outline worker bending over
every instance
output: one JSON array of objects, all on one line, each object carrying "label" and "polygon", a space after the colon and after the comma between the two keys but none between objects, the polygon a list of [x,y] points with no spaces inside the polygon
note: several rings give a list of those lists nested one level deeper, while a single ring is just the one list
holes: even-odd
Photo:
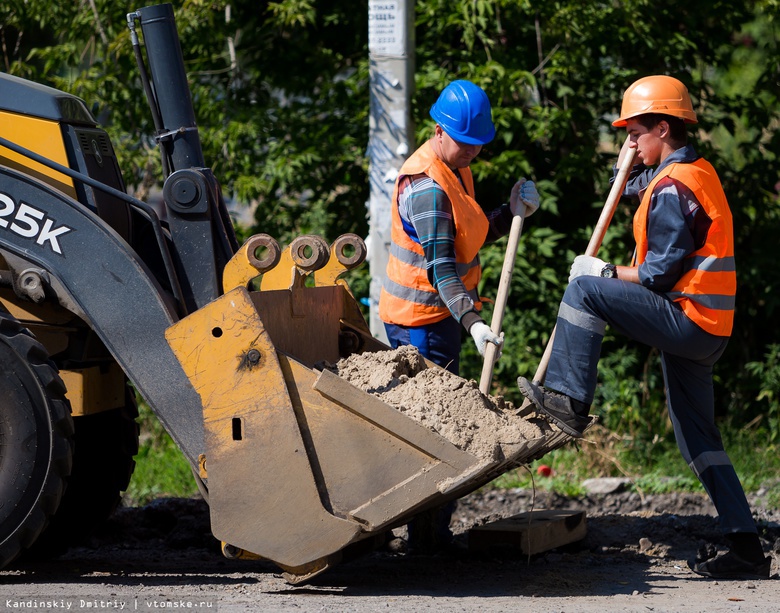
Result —
[{"label": "worker bending over", "polygon": [[679,80],[666,76],[650,76],[637,81],[625,91],[620,116],[612,125],[627,128],[626,147],[635,148],[639,164],[634,166],[625,195],[639,195],[640,201],[633,223],[636,252],[633,266],[615,266],[592,256],[578,256],[573,263],[568,285],[559,308],[556,330],[544,388],[520,376],[517,385],[538,410],[572,437],[581,437],[590,420],[589,413],[597,381],[597,366],[606,325],[632,339],[660,350],[669,414],[680,451],[705,488],[716,509],[730,550],[714,559],[690,561],[693,572],[716,579],[769,578],[770,558],[764,556],[753,517],[738,477],[724,449],[714,414],[713,366],[724,351],[732,331],[736,286],[732,216],[716,170],[687,143],[686,124],[698,122],[687,89]]},{"label": "worker bending over", "polygon": [[[480,354],[484,355],[486,343],[495,343],[498,358],[504,339],[495,334],[479,315],[481,307],[477,289],[482,274],[478,251],[486,241],[496,240],[510,231],[513,215],[530,216],[540,205],[534,182],[521,179],[512,187],[509,204],[501,205],[486,215],[476,201],[470,164],[495,134],[491,106],[486,93],[478,86],[466,80],[455,80],[447,86],[430,109],[430,115],[436,122],[434,135],[413,153],[400,168],[391,203],[392,219],[389,260],[379,302],[379,312],[391,346],[415,345],[424,357],[458,376],[462,329],[469,332]],[[417,516],[409,523],[409,551],[431,553],[448,548],[453,538],[449,525],[455,502]]]},{"label": "worker bending over", "polygon": [[522,213],[527,217],[538,209],[539,197],[533,182],[520,179],[512,188],[509,203],[498,207],[486,215],[476,201],[470,164],[495,134],[490,103],[486,94],[480,87],[466,80],[455,80],[446,87],[430,110],[430,115],[436,122],[434,135],[410,156],[400,169],[391,202],[392,218],[390,255],[379,303],[379,316],[384,322],[390,346],[415,345],[424,357],[458,375],[462,328],[470,333],[480,354],[484,355],[486,343],[490,342],[501,348],[503,339],[494,333],[479,315],[481,304],[477,292],[481,271],[478,252],[485,242],[493,241],[509,233],[513,216]]}]

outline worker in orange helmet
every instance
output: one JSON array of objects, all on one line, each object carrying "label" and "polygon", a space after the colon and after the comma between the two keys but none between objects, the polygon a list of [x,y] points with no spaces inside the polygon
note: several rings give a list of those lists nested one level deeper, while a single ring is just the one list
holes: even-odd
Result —
[{"label": "worker in orange helmet", "polygon": [[572,266],[568,285],[559,308],[556,331],[544,387],[519,376],[518,387],[542,415],[573,437],[581,437],[591,421],[589,415],[597,380],[597,366],[606,326],[660,351],[669,413],[680,452],[708,493],[718,513],[722,530],[731,549],[718,557],[690,561],[692,571],[714,579],[760,579],[769,578],[771,558],[765,557],[744,491],[724,447],[714,417],[713,366],[726,348],[733,327],[736,281],[732,216],[716,170],[688,144],[686,125],[698,122],[686,87],[676,78],[660,75],[641,78],[625,91],[620,116],[612,125],[626,128],[628,135],[620,155],[634,147],[639,163],[633,167],[625,195],[639,197],[640,203],[632,222],[637,251],[631,266],[616,266],[591,256],[577,256]]}]

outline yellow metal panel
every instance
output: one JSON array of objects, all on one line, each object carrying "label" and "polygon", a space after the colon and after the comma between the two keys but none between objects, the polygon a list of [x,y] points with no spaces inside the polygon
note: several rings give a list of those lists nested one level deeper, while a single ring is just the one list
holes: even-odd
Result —
[{"label": "yellow metal panel", "polygon": [[118,365],[114,364],[106,370],[96,366],[88,368],[72,370],[61,370],[60,375],[67,389],[66,396],[70,402],[73,416],[83,416],[121,407],[125,405],[125,394],[126,384],[123,372]]},{"label": "yellow metal panel", "polygon": [[202,400],[205,430],[206,458],[212,530],[216,538],[269,559],[284,567],[299,567],[339,550],[354,540],[362,530],[357,523],[337,518],[323,507],[301,433],[274,347],[245,289],[238,287],[170,327],[166,332],[168,342]]},{"label": "yellow metal panel", "polygon": [[[0,111],[0,136],[64,166],[69,166],[63,140],[62,131],[58,122],[6,112]],[[0,164],[23,171],[44,181],[72,197],[76,195],[72,180],[65,175],[0,146]]]}]

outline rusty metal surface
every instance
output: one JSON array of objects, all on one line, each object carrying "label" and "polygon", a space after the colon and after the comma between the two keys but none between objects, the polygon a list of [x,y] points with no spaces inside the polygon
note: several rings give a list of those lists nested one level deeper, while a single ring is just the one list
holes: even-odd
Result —
[{"label": "rusty metal surface", "polygon": [[317,286],[330,285],[340,283],[347,287],[346,283],[340,278],[344,273],[358,266],[366,259],[367,249],[363,240],[355,234],[346,234],[339,237],[330,247],[330,257],[327,264],[320,270],[315,273],[315,282]]},{"label": "rusty metal surface", "polygon": [[339,562],[340,552],[359,541],[361,546],[424,510],[465,495],[504,473],[572,440],[546,423],[541,436],[516,448],[511,457],[481,458],[462,450],[413,419],[317,365],[323,360],[334,362],[342,356],[345,334],[362,350],[379,350],[388,348],[370,336],[350,294],[342,285],[251,292],[239,286],[171,327],[165,336],[202,401],[206,451],[202,468],[207,477],[213,534],[232,548],[271,560],[283,569],[289,583],[301,583]]},{"label": "rusty metal surface", "polygon": [[[223,291],[227,292],[237,287],[247,287],[250,282],[259,275],[273,269],[279,264],[281,257],[281,250],[276,240],[265,234],[257,234],[246,240],[239,250],[226,265],[223,271],[222,279]],[[258,256],[262,251],[263,257]]]},{"label": "rusty metal surface", "polygon": [[282,251],[275,239],[264,233],[249,237],[227,264],[223,273],[223,288],[225,292],[238,287],[247,287],[252,280],[259,278],[259,284],[264,291],[289,289],[304,286],[307,276],[314,280],[309,285],[323,286],[342,285],[349,291],[348,286],[340,277],[348,271],[360,265],[365,259],[367,251],[364,241],[356,234],[345,234],[336,239],[330,247],[321,237],[314,235],[298,236]]},{"label": "rusty metal surface", "polygon": [[343,548],[357,536],[361,526],[335,517],[323,507],[276,353],[246,290],[237,288],[184,319],[170,329],[168,337],[172,348],[202,399],[206,438],[206,460],[212,528],[215,537],[239,548],[256,553],[283,565],[297,567]]}]

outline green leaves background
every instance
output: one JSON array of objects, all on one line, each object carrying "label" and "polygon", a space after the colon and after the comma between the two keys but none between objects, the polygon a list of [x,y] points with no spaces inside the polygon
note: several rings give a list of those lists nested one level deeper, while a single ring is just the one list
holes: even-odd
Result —
[{"label": "green leaves background", "polygon": [[[416,87],[413,112],[418,143],[428,137],[433,125],[427,113],[441,88],[454,78],[473,79],[489,92],[499,133],[474,166],[479,200],[487,209],[506,201],[513,181],[522,176],[536,180],[543,208],[525,224],[504,326],[507,346],[495,372],[497,389],[519,403],[514,382],[517,375],[533,373],[549,336],[573,257],[584,250],[608,192],[612,165],[625,134],[609,125],[619,108],[623,90],[635,79],[650,74],[671,74],[688,85],[701,122],[691,132],[697,147],[718,169],[734,212],[740,287],[735,334],[716,371],[718,415],[759,423],[776,440],[780,402],[780,338],[775,321],[780,303],[776,242],[780,235],[778,101],[780,82],[777,0],[601,1],[417,0],[415,7]],[[229,197],[253,209],[255,222],[239,233],[268,232],[284,244],[300,233],[319,233],[331,241],[344,232],[367,234],[369,85],[366,0],[281,0],[277,2],[184,0],[173,2],[206,158]],[[162,176],[152,136],[154,131],[132,56],[125,15],[141,6],[101,0],[53,4],[43,0],[0,2],[2,70],[74,93],[87,101],[112,137],[129,187],[142,198]],[[618,338],[606,338],[596,407],[606,424],[649,442],[668,431],[657,353]],[[620,205],[600,252],[603,259],[627,264],[633,247],[630,229],[633,206],[627,202]],[[482,295],[495,296],[506,242],[485,248]],[[477,354],[465,343],[464,374],[478,380],[481,367]],[[357,294],[367,291],[366,267],[350,280]]]}]

